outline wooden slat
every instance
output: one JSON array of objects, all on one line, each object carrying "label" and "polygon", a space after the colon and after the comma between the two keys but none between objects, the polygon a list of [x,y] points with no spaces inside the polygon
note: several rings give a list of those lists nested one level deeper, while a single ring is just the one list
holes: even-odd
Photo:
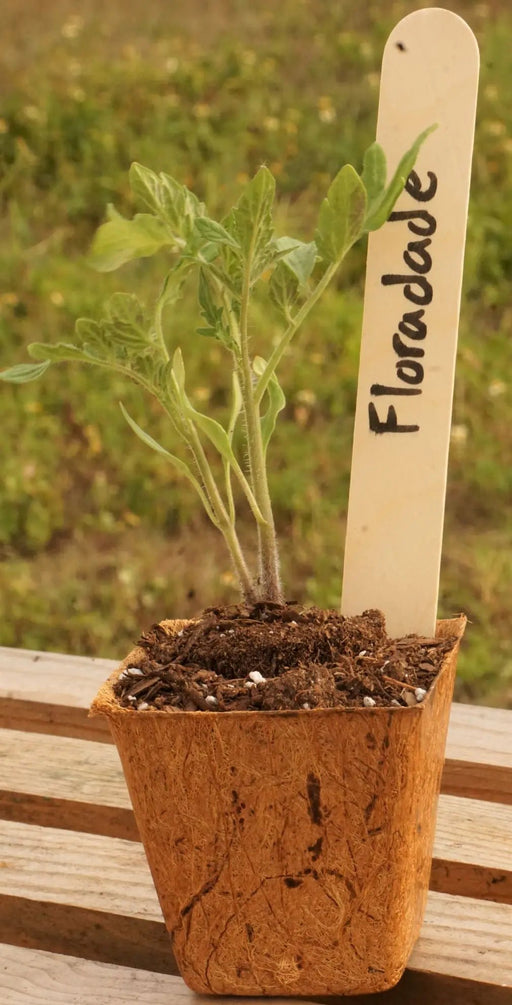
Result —
[{"label": "wooden slat", "polygon": [[[38,652],[0,647],[0,727],[110,742],[110,735],[102,718],[88,718],[88,708],[100,684],[116,665],[116,661]],[[512,804],[512,746],[511,713],[505,710],[457,704],[452,706],[442,787],[445,793]]]},{"label": "wooden slat", "polygon": [[439,805],[434,848],[434,857],[429,888],[442,892],[512,904],[512,806],[455,796],[441,795]]},{"label": "wooden slat", "polygon": [[[72,1005],[140,1005],[192,1005],[208,999],[193,994],[179,977],[145,971],[12,946],[0,945],[0,975],[3,1005]],[[354,1005],[410,1005],[414,1002],[424,1005],[475,1005],[510,1005],[510,993],[508,988],[490,987],[469,981],[408,971],[398,986],[390,992],[368,996],[353,996],[348,1000]],[[214,1000],[219,1005],[247,1005],[247,998],[232,997],[224,999],[219,997]],[[264,1005],[282,1005],[283,999],[252,999]],[[307,1005],[307,999],[286,998],[286,1005]],[[338,999],[340,1005],[348,999]],[[337,999],[329,998],[331,1005]]]},{"label": "wooden slat", "polygon": [[[0,729],[0,772],[9,783],[0,792],[0,818],[26,823],[79,831],[137,841],[138,835],[116,748],[101,743]],[[437,891],[512,903],[512,807],[493,803],[442,795],[440,800],[431,885]],[[9,765],[4,772],[1,765]]]},{"label": "wooden slat", "polygon": [[[173,969],[172,955],[165,949],[166,935],[141,846],[133,842],[4,822],[0,830],[4,859],[0,873],[0,941],[33,949],[39,949],[166,972]],[[493,998],[474,997],[483,990],[506,988],[512,997],[512,907],[431,892],[423,931],[410,960],[409,971],[432,982],[439,980],[471,989],[470,1002],[495,1003]]]},{"label": "wooden slat", "polygon": [[132,967],[125,967],[6,945],[0,946],[0,981],[3,1005],[72,1005],[129,1005],[193,1005],[198,1000],[179,977],[139,970]]},{"label": "wooden slat", "polygon": [[133,840],[140,840],[116,748],[100,742],[5,729],[0,729],[0,786],[0,818],[22,822],[82,831]]},{"label": "wooden slat", "polygon": [[88,718],[88,709],[92,699],[100,685],[116,666],[116,661],[10,648],[0,648],[0,726],[10,728],[111,742],[107,724],[100,718]]},{"label": "wooden slat", "polygon": [[176,967],[142,846],[135,842],[55,829],[1,822],[0,827],[0,845],[2,857],[0,864],[0,941],[14,944],[167,973],[176,973]]},{"label": "wooden slat", "polygon": [[446,753],[446,759],[442,782],[442,789],[445,793],[512,804],[512,711],[460,704],[453,704],[451,712]]},{"label": "wooden slat", "polygon": [[[0,946],[0,975],[2,991],[2,1005],[37,1005],[70,1005],[72,996],[74,1005],[163,1005],[196,1005],[201,999],[188,989],[180,977],[138,970],[132,967],[123,967],[40,951],[5,945]],[[247,1005],[247,998],[231,997],[225,1000],[231,1005]],[[303,999],[287,998],[287,1005],[308,1005]],[[283,1005],[280,999],[266,998],[265,1005]]]}]

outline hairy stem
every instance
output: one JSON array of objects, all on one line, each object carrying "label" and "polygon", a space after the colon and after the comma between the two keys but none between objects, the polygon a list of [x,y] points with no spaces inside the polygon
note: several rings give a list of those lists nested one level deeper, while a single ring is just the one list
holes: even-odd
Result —
[{"label": "hairy stem", "polygon": [[274,602],[283,603],[283,597],[280,579],[278,549],[273,515],[268,483],[261,429],[259,408],[255,400],[253,384],[253,376],[249,352],[248,323],[248,311],[250,284],[250,255],[245,272],[240,313],[240,379],[246,427],[246,436],[250,473],[253,491],[266,524],[258,525],[258,543],[261,597]]},{"label": "hairy stem", "polygon": [[218,489],[201,442],[194,425],[188,422],[189,443],[205,487],[212,510],[216,518],[216,524],[223,535],[239,580],[244,598],[251,602],[257,600],[254,583],[246,563],[234,524],[231,520]]}]

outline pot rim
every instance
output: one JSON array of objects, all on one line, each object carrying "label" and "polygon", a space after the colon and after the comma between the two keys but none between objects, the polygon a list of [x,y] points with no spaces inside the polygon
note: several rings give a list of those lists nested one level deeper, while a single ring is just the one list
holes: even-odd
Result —
[{"label": "pot rim", "polygon": [[[187,721],[195,717],[204,717],[206,713],[212,725],[228,719],[232,721],[238,718],[258,717],[266,719],[271,718],[296,718],[314,715],[359,715],[370,716],[396,714],[421,715],[426,707],[432,703],[437,684],[447,667],[449,658],[458,651],[468,619],[463,613],[453,618],[438,620],[436,627],[436,637],[454,637],[453,646],[445,655],[441,668],[423,701],[412,707],[395,706],[391,705],[370,707],[345,707],[302,709],[292,709],[209,711],[197,710],[193,711],[156,709],[151,707],[143,711],[119,705],[113,693],[113,687],[124,667],[133,661],[137,646],[132,650],[123,662],[110,675],[97,692],[89,711],[89,717],[104,715],[110,718],[128,716],[137,716],[140,721],[158,719],[168,721],[172,718],[179,721],[185,717]],[[168,625],[175,623],[184,625],[195,619],[183,620],[177,618],[174,622],[165,619],[161,624]]]}]

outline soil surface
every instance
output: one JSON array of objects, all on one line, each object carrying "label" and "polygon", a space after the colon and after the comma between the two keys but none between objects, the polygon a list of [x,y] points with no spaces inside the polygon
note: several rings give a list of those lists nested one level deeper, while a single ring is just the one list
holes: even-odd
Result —
[{"label": "soil surface", "polygon": [[410,636],[397,640],[387,638],[383,613],[375,610],[366,611],[361,616],[346,618],[337,612],[286,604],[258,603],[207,609],[199,620],[192,622],[174,635],[160,625],[154,626],[138,641],[144,655],[125,669],[114,686],[114,692],[121,705],[143,711],[150,707],[169,710],[203,711],[311,709],[335,707],[412,706],[422,701],[440,669],[444,656],[453,646],[454,638],[432,639]]}]

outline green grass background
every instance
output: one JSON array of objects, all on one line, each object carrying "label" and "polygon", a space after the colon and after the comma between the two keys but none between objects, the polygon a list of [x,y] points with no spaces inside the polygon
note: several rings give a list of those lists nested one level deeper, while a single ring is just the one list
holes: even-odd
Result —
[{"label": "green grass background", "polygon": [[[112,276],[96,276],[83,261],[107,202],[132,212],[126,172],[132,159],[170,173],[193,188],[214,214],[230,207],[244,181],[265,161],[279,178],[278,231],[310,240],[318,204],[332,175],[347,159],[359,167],[363,150],[374,139],[381,54],[387,33],[401,16],[425,4],[310,0],[241,0],[101,3],[96,0],[39,4],[4,0],[0,76],[0,367],[25,360],[28,341],[70,339],[77,315],[95,315],[110,291],[136,287],[152,296],[161,267],[156,261],[136,264]],[[167,436],[160,415],[132,386],[93,370],[65,365],[51,370],[43,381],[20,388],[0,384],[0,645],[120,657],[145,626],[164,616],[189,616],[210,603],[235,600],[236,588],[222,542],[204,518],[192,490],[131,434],[118,411],[118,399],[159,438]],[[512,267],[512,15],[506,1],[484,4],[452,3],[476,32],[481,49],[482,67],[465,272],[440,599],[441,617],[464,610],[471,619],[460,660],[458,698],[512,706],[512,506],[511,281]],[[365,248],[358,247],[342,275],[288,355],[281,372],[288,402],[273,443],[272,484],[288,596],[326,606],[338,606],[359,343]],[[193,334],[196,324],[192,290],[175,317],[173,341],[184,347],[190,384],[200,405],[222,413],[226,398],[226,377],[219,348]],[[272,319],[260,317],[264,345],[272,340]]]}]

